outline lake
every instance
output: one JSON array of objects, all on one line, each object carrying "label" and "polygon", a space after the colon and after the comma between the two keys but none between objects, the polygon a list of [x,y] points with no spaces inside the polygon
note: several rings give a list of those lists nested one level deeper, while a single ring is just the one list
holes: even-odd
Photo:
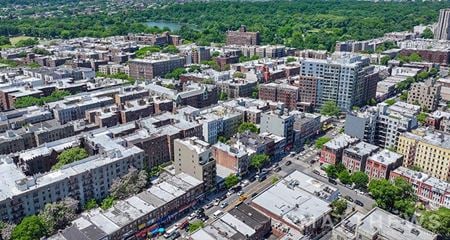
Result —
[{"label": "lake", "polygon": [[177,23],[161,21],[150,21],[145,23],[147,24],[145,25],[152,27],[156,26],[157,27],[161,29],[165,28],[165,27],[169,28],[172,32],[177,31],[181,28],[182,25]]}]

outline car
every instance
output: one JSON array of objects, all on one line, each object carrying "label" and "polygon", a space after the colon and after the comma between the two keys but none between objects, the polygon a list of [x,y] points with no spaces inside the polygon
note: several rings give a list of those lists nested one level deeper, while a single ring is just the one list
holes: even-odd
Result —
[{"label": "car", "polygon": [[214,206],[212,202],[208,203],[204,206],[204,209],[209,209],[213,207]]},{"label": "car", "polygon": [[278,162],[273,164],[273,168],[275,168],[279,166],[279,163]]},{"label": "car", "polygon": [[345,196],[344,198],[350,202],[353,202],[354,201],[353,198],[352,198],[349,196]]},{"label": "car", "polygon": [[188,216],[188,219],[189,221],[195,219],[197,216],[198,215],[194,212],[192,213]]},{"label": "car", "polygon": [[319,175],[321,175],[319,171],[314,169],[313,171],[312,169],[312,173]]},{"label": "car", "polygon": [[238,196],[241,196],[245,193],[243,191],[239,191],[238,194]]},{"label": "car", "polygon": [[357,200],[355,200],[355,204],[359,205],[359,206],[363,207],[364,205],[361,201]]},{"label": "car", "polygon": [[220,199],[215,199],[213,202],[214,207],[215,206],[218,206],[220,203]]},{"label": "car", "polygon": [[221,208],[224,208],[228,206],[228,203],[226,202],[222,202],[220,205]]},{"label": "car", "polygon": [[252,197],[252,198],[258,195],[258,192],[253,192],[255,193],[252,193],[250,197]]},{"label": "car", "polygon": [[202,208],[200,208],[195,211],[195,212],[197,215],[201,215],[204,214],[204,209]]},{"label": "car", "polygon": [[234,194],[234,191],[230,190],[226,193],[226,195],[224,196],[229,197]]},{"label": "car", "polygon": [[239,192],[242,188],[243,187],[239,185],[237,185],[235,186],[231,189],[233,192]]},{"label": "car", "polygon": [[291,165],[292,162],[289,160],[285,162],[285,166],[287,166]]},{"label": "car", "polygon": [[201,221],[206,222],[209,218],[209,217],[205,215],[201,217],[200,220],[203,220]]},{"label": "car", "polygon": [[313,164],[317,161],[313,159],[308,162],[311,164]]},{"label": "car", "polygon": [[244,187],[250,184],[250,181],[246,179],[242,181],[240,185],[243,187]]},{"label": "car", "polygon": [[277,167],[272,171],[277,172],[281,171],[281,167]]},{"label": "car", "polygon": [[331,178],[330,179],[329,177],[328,182],[333,184],[336,185],[337,185],[337,184],[336,180],[335,180]]}]

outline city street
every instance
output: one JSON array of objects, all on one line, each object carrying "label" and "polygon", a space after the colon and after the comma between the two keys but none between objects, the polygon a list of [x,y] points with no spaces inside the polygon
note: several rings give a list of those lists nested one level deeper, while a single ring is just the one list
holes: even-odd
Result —
[{"label": "city street", "polygon": [[[293,156],[289,155],[280,160],[278,164],[282,170],[278,172],[268,171],[266,180],[260,182],[256,180],[250,183],[246,186],[242,187],[242,191],[247,198],[244,202],[250,202],[252,198],[269,187],[272,183],[274,178],[279,179],[284,177],[296,170],[301,172],[317,180],[325,183],[337,188],[341,192],[341,197],[348,196],[354,200],[358,200],[363,203],[363,207],[357,205],[353,202],[349,202],[349,207],[354,208],[364,213],[366,213],[372,209],[375,203],[375,201],[369,197],[361,194],[339,183],[335,184],[330,183],[323,170],[320,170],[319,159],[320,150],[315,148],[314,144],[310,144],[310,146],[305,146],[304,150]],[[234,193],[227,197],[217,205],[213,205],[210,209],[205,209],[204,214],[210,218],[203,224],[207,225],[221,215],[217,216],[213,214],[220,210],[222,213],[227,212],[240,202],[239,197],[237,193]],[[323,135],[332,138],[339,134],[339,130],[343,127],[343,122],[337,122],[334,127]],[[212,195],[208,197],[203,206],[226,194],[226,190]],[[179,224],[187,220],[189,215],[187,215],[172,225]],[[186,231],[180,231],[181,236],[187,236]],[[222,208],[220,204],[226,202],[226,206]],[[287,160],[291,162],[291,164],[286,164]],[[194,222],[196,218],[189,220]]]}]

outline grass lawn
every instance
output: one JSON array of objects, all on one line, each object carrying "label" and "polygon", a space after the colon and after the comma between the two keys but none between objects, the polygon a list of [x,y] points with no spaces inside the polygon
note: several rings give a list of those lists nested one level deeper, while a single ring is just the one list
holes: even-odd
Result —
[{"label": "grass lawn", "polygon": [[21,40],[25,40],[30,38],[32,37],[24,36],[18,36],[16,37],[11,37],[10,40],[11,44],[14,45],[19,41]]}]

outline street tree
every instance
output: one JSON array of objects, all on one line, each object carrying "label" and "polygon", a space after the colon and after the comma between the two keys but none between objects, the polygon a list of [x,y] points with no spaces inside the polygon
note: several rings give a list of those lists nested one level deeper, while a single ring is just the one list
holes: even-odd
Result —
[{"label": "street tree", "polygon": [[368,184],[369,180],[368,176],[364,172],[358,171],[351,175],[351,181],[354,183],[355,187],[355,188],[362,189],[366,189]]},{"label": "street tree", "polygon": [[232,188],[234,186],[239,183],[239,179],[236,174],[231,174],[224,179],[225,187],[228,189]]},{"label": "street tree", "polygon": [[255,154],[251,157],[250,166],[257,169],[259,173],[260,168],[269,161],[269,156],[265,154]]},{"label": "street tree", "polygon": [[72,198],[67,198],[62,201],[51,203],[46,204],[43,210],[39,213],[39,217],[45,222],[46,228],[49,233],[54,233],[56,230],[65,228],[68,224],[76,218],[76,214],[78,207],[78,201]]}]

